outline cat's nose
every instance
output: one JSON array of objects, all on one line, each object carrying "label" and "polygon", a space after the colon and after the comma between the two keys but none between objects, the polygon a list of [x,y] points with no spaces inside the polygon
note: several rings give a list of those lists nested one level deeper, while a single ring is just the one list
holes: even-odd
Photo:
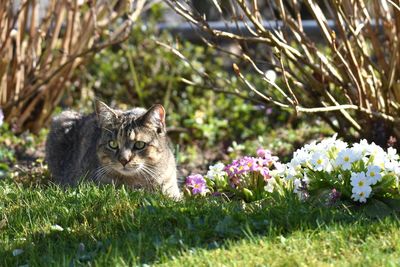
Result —
[{"label": "cat's nose", "polygon": [[131,161],[132,154],[131,153],[129,150],[123,149],[125,150],[122,150],[119,156],[119,160],[121,164],[125,167],[125,165]]},{"label": "cat's nose", "polygon": [[127,163],[131,162],[130,161],[130,159],[124,157],[120,157],[122,158],[119,158],[120,163],[125,167]]}]

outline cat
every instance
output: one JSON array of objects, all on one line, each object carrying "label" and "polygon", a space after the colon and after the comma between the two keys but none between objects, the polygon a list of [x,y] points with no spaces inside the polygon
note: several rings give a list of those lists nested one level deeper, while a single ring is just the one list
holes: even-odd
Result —
[{"label": "cat", "polygon": [[176,163],[166,135],[165,116],[165,111],[162,105],[156,104],[147,110],[143,108],[135,108],[125,111],[111,108],[101,101],[96,100],[96,112],[89,115],[85,115],[72,111],[65,111],[52,119],[50,130],[46,143],[46,160],[54,181],[65,185],[75,185],[82,179],[88,179],[100,183],[109,183],[117,185],[125,185],[132,188],[142,188],[149,190],[160,189],[165,194],[178,200],[181,195],[178,185]]}]

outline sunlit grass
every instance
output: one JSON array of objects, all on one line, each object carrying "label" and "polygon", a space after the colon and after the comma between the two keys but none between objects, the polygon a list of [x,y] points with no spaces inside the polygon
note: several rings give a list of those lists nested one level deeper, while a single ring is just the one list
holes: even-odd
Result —
[{"label": "sunlit grass", "polygon": [[193,199],[176,202],[158,195],[113,188],[109,186],[100,187],[90,184],[83,184],[76,188],[63,189],[57,186],[25,187],[19,186],[8,180],[2,180],[0,186],[0,266],[12,266],[29,264],[29,266],[70,266],[90,263],[102,266],[128,266],[146,264],[164,264],[169,266],[220,265],[238,266],[275,265],[281,266],[294,265],[397,265],[400,261],[400,223],[395,215],[381,221],[368,219],[357,213],[344,210],[313,207],[300,202],[290,194],[274,202],[246,204],[239,202],[225,202],[219,198]]}]

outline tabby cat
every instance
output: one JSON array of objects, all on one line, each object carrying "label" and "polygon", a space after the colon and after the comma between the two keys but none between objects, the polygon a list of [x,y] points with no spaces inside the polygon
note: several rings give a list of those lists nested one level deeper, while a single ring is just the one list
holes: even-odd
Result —
[{"label": "tabby cat", "polygon": [[150,109],[136,108],[126,111],[111,108],[101,101],[96,101],[96,112],[86,116],[74,111],[65,111],[53,118],[46,145],[46,159],[51,173],[56,182],[63,184],[76,185],[80,179],[89,179],[99,183],[112,183],[118,185],[126,185],[132,188],[143,188],[148,190],[161,189],[163,193],[175,198],[180,197],[177,179],[175,158],[170,148],[166,134],[165,119],[165,109],[160,105],[154,105]]}]

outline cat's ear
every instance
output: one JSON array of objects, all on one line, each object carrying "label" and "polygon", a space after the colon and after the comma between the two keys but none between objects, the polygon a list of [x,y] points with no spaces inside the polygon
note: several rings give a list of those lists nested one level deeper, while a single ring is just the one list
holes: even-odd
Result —
[{"label": "cat's ear", "polygon": [[155,129],[159,134],[163,134],[166,132],[165,121],[165,110],[163,106],[159,104],[155,104],[157,105],[154,105],[150,108],[147,111],[142,117],[143,121],[144,124],[150,127]]},{"label": "cat's ear", "polygon": [[117,119],[118,119],[118,113],[113,109],[108,106],[103,102],[99,100],[95,100],[95,107],[97,116],[100,123],[104,125],[112,123]]}]

